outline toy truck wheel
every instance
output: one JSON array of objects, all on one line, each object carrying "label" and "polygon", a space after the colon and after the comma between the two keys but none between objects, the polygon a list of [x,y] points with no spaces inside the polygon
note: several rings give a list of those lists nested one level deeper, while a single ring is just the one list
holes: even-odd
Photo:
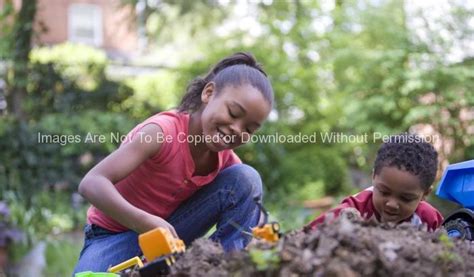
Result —
[{"label": "toy truck wheel", "polygon": [[444,227],[448,233],[448,236],[453,237],[470,240],[474,240],[474,222],[470,222],[465,220],[461,218],[456,218],[456,219],[445,222]]}]

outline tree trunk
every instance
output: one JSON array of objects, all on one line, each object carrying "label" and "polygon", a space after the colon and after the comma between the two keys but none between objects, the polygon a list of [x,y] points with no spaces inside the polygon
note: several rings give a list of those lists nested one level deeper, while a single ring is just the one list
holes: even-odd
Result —
[{"label": "tree trunk", "polygon": [[33,33],[34,22],[37,6],[37,0],[28,0],[23,2],[19,12],[14,22],[13,31],[12,56],[12,77],[10,86],[11,100],[11,105],[10,105],[12,113],[19,119],[25,119],[26,115],[23,109],[22,104],[27,94],[28,74],[29,55],[31,48],[31,44]]}]

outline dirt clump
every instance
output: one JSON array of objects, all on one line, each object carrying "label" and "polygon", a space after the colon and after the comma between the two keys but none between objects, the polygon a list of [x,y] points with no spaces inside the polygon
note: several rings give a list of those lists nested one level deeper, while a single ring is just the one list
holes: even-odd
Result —
[{"label": "dirt clump", "polygon": [[301,230],[288,233],[277,244],[272,245],[259,241],[252,242],[244,252],[225,253],[219,244],[206,239],[196,240],[171,268],[171,276],[331,276],[351,277],[365,276],[474,276],[474,242],[450,239],[444,230],[426,232],[426,226],[415,227],[409,224],[394,225],[377,223],[374,219],[367,221],[350,214],[344,214],[336,220],[322,224],[317,230]]}]

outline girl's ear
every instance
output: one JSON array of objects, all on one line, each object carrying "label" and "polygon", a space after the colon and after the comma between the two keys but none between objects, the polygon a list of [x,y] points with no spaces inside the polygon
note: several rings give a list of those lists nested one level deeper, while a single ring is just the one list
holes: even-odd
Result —
[{"label": "girl's ear", "polygon": [[428,195],[432,192],[433,187],[431,185],[424,193],[421,200],[425,200]]},{"label": "girl's ear", "polygon": [[201,99],[202,103],[207,104],[215,92],[215,84],[214,82],[210,82],[206,84],[201,93]]}]

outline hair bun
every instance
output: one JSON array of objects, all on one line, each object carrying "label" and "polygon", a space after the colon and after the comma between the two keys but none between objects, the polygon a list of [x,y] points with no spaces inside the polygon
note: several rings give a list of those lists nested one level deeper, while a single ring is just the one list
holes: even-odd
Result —
[{"label": "hair bun", "polygon": [[242,52],[238,52],[234,54],[238,60],[240,60],[242,63],[250,66],[253,67],[257,66],[257,62],[255,58],[251,53]]},{"label": "hair bun", "polygon": [[251,53],[247,52],[238,52],[222,60],[212,69],[212,73],[216,74],[225,68],[236,65],[241,64],[243,64],[251,67],[256,69],[266,76],[267,76],[261,65],[257,62],[255,58]]}]

